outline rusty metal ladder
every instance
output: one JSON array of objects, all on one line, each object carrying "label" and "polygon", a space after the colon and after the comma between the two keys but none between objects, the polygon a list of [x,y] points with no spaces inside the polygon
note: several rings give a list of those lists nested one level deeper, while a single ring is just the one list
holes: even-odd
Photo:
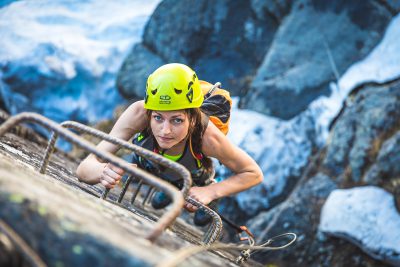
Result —
[{"label": "rusty metal ladder", "polygon": [[[34,122],[49,130],[53,131],[52,135],[48,143],[45,154],[40,167],[40,172],[45,174],[49,159],[54,150],[55,143],[59,135],[66,140],[97,156],[99,158],[109,162],[119,167],[125,171],[130,175],[122,190],[117,202],[121,202],[128,187],[131,181],[132,177],[136,177],[142,182],[151,186],[144,203],[151,193],[152,188],[166,192],[172,199],[171,207],[159,219],[154,228],[146,238],[153,242],[162,232],[166,228],[172,224],[179,215],[185,200],[203,210],[212,217],[213,221],[203,237],[203,244],[210,245],[218,239],[222,231],[222,221],[219,215],[213,210],[191,198],[186,197],[192,183],[189,171],[184,167],[157,154],[123,140],[111,136],[105,133],[77,122],[69,121],[59,124],[41,115],[34,113],[24,112],[8,118],[0,127],[0,137],[17,124],[24,122]],[[71,131],[66,130],[65,128],[70,128],[82,133],[83,132],[133,151],[139,155],[176,171],[184,181],[184,186],[180,192],[173,186],[167,182],[139,168],[135,168],[123,160],[108,152],[98,150],[95,145],[87,141]],[[109,190],[103,192],[102,198],[106,199]]]}]

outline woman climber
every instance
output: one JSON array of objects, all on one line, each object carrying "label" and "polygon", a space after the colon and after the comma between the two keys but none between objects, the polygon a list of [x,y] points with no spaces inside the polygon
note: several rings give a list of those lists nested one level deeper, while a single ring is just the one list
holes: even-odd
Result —
[{"label": "woman climber", "polygon": [[[134,143],[164,156],[185,166],[191,173],[194,185],[190,189],[188,195],[203,204],[213,206],[216,200],[248,189],[260,183],[263,179],[263,175],[258,165],[248,154],[232,143],[228,139],[208,116],[201,109],[205,96],[201,87],[201,83],[193,70],[186,65],[174,63],[161,66],[148,77],[145,100],[135,102],[128,107],[117,121],[111,131],[110,135],[127,141],[134,136]],[[107,188],[113,188],[120,180],[124,174],[123,170],[107,162],[103,162],[91,153],[78,167],[77,172],[80,181],[90,184],[100,183]],[[182,183],[173,172],[139,156],[133,155],[132,163],[180,188]],[[214,158],[231,170],[233,175],[218,183],[213,182],[214,169],[210,158]],[[152,205],[156,209],[163,208],[169,204],[171,200],[163,192],[157,192],[153,198]],[[101,150],[116,153],[119,146],[103,141],[97,146]],[[198,210],[195,215],[195,224],[204,225],[211,221]],[[192,212],[198,209],[187,202],[185,208]]]}]

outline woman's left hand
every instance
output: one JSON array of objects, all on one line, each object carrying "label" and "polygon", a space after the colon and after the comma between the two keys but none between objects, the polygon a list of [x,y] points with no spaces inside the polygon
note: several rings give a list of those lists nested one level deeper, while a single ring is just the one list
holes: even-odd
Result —
[{"label": "woman's left hand", "polygon": [[[214,200],[214,193],[208,186],[200,187],[195,186],[189,189],[188,197],[190,197],[205,205],[207,205],[212,201]],[[195,212],[198,208],[190,203],[186,202],[184,207],[190,212]]]}]

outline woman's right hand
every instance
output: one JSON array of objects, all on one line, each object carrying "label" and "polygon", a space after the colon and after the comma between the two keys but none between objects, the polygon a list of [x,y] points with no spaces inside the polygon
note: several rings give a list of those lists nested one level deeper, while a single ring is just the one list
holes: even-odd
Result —
[{"label": "woman's right hand", "polygon": [[[114,187],[118,184],[125,172],[123,169],[116,166],[110,163],[106,163],[101,174],[100,179],[101,184],[107,188],[111,188],[110,189]],[[132,166],[137,168],[137,164],[129,164]]]},{"label": "woman's right hand", "polygon": [[124,170],[110,163],[106,163],[101,174],[100,179],[101,184],[107,188],[113,188],[114,186],[118,184],[125,172]]}]

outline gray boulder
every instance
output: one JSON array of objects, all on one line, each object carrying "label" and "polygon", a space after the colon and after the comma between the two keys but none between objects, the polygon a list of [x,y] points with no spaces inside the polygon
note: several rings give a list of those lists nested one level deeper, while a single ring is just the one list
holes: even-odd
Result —
[{"label": "gray boulder", "polygon": [[395,177],[400,177],[400,164],[398,164],[400,161],[400,131],[397,131],[395,134],[384,142],[373,165],[370,167],[365,175],[365,180],[368,184],[375,185],[384,186],[386,185],[385,181],[394,180],[392,181],[394,184],[395,180],[390,178]]},{"label": "gray boulder", "polygon": [[265,264],[282,264],[282,266],[332,266],[328,260],[324,260],[320,254],[326,253],[314,249],[317,241],[317,232],[319,220],[319,212],[325,200],[332,191],[337,188],[335,183],[326,175],[322,173],[318,173],[300,184],[284,202],[267,212],[261,213],[248,222],[249,228],[257,238],[258,244],[274,236],[288,232],[292,232],[297,234],[298,238],[295,244],[286,249],[274,252],[260,252],[255,255],[255,259]]},{"label": "gray boulder", "polygon": [[329,91],[329,82],[336,80],[354,62],[366,56],[381,39],[387,25],[395,13],[385,5],[372,1],[344,1],[300,0],[294,2],[289,15],[282,21],[271,45],[251,84],[250,92],[241,101],[241,106],[285,119],[290,119],[307,108],[308,104],[321,95],[327,95]]},{"label": "gray boulder", "polygon": [[326,157],[323,162],[323,166],[340,185],[346,187],[366,184],[379,185],[384,187],[392,193],[399,187],[395,181],[399,173],[398,162],[399,152],[399,147],[398,136],[399,128],[398,123],[400,119],[400,79],[391,83],[384,85],[373,85],[373,84],[362,86],[357,89],[359,92],[348,99],[347,106],[343,109],[339,119],[338,118],[332,129],[332,135],[328,141]]},{"label": "gray boulder", "polygon": [[[188,64],[196,71],[200,79],[207,80],[213,83],[219,81],[235,95],[244,94],[242,90],[243,85],[248,83],[263,59],[262,55],[266,53],[280,22],[290,9],[290,5],[282,1],[215,1],[209,0],[191,1],[187,0],[179,1],[165,0],[157,7],[145,28],[142,44],[153,54],[147,54],[146,58],[151,61],[153,57],[160,58],[165,62],[178,62]],[[127,59],[134,64],[143,65],[146,61],[140,62],[142,54],[134,49]],[[136,89],[119,82],[119,89],[123,95],[132,96],[136,94]],[[146,79],[146,75],[138,75],[142,81]],[[120,77],[132,75],[129,73],[121,73]]]},{"label": "gray boulder", "polygon": [[400,9],[400,1],[396,0],[390,0],[386,1],[386,2],[388,6],[388,9],[389,7],[392,11],[393,12],[398,12]]},{"label": "gray boulder", "polygon": [[150,51],[144,46],[141,44],[136,44],[133,48],[130,55],[124,62],[118,74],[117,81],[117,87],[123,96],[128,99],[133,98],[144,98],[145,94],[146,82],[146,77],[151,74],[154,70],[165,63],[162,59]]}]

